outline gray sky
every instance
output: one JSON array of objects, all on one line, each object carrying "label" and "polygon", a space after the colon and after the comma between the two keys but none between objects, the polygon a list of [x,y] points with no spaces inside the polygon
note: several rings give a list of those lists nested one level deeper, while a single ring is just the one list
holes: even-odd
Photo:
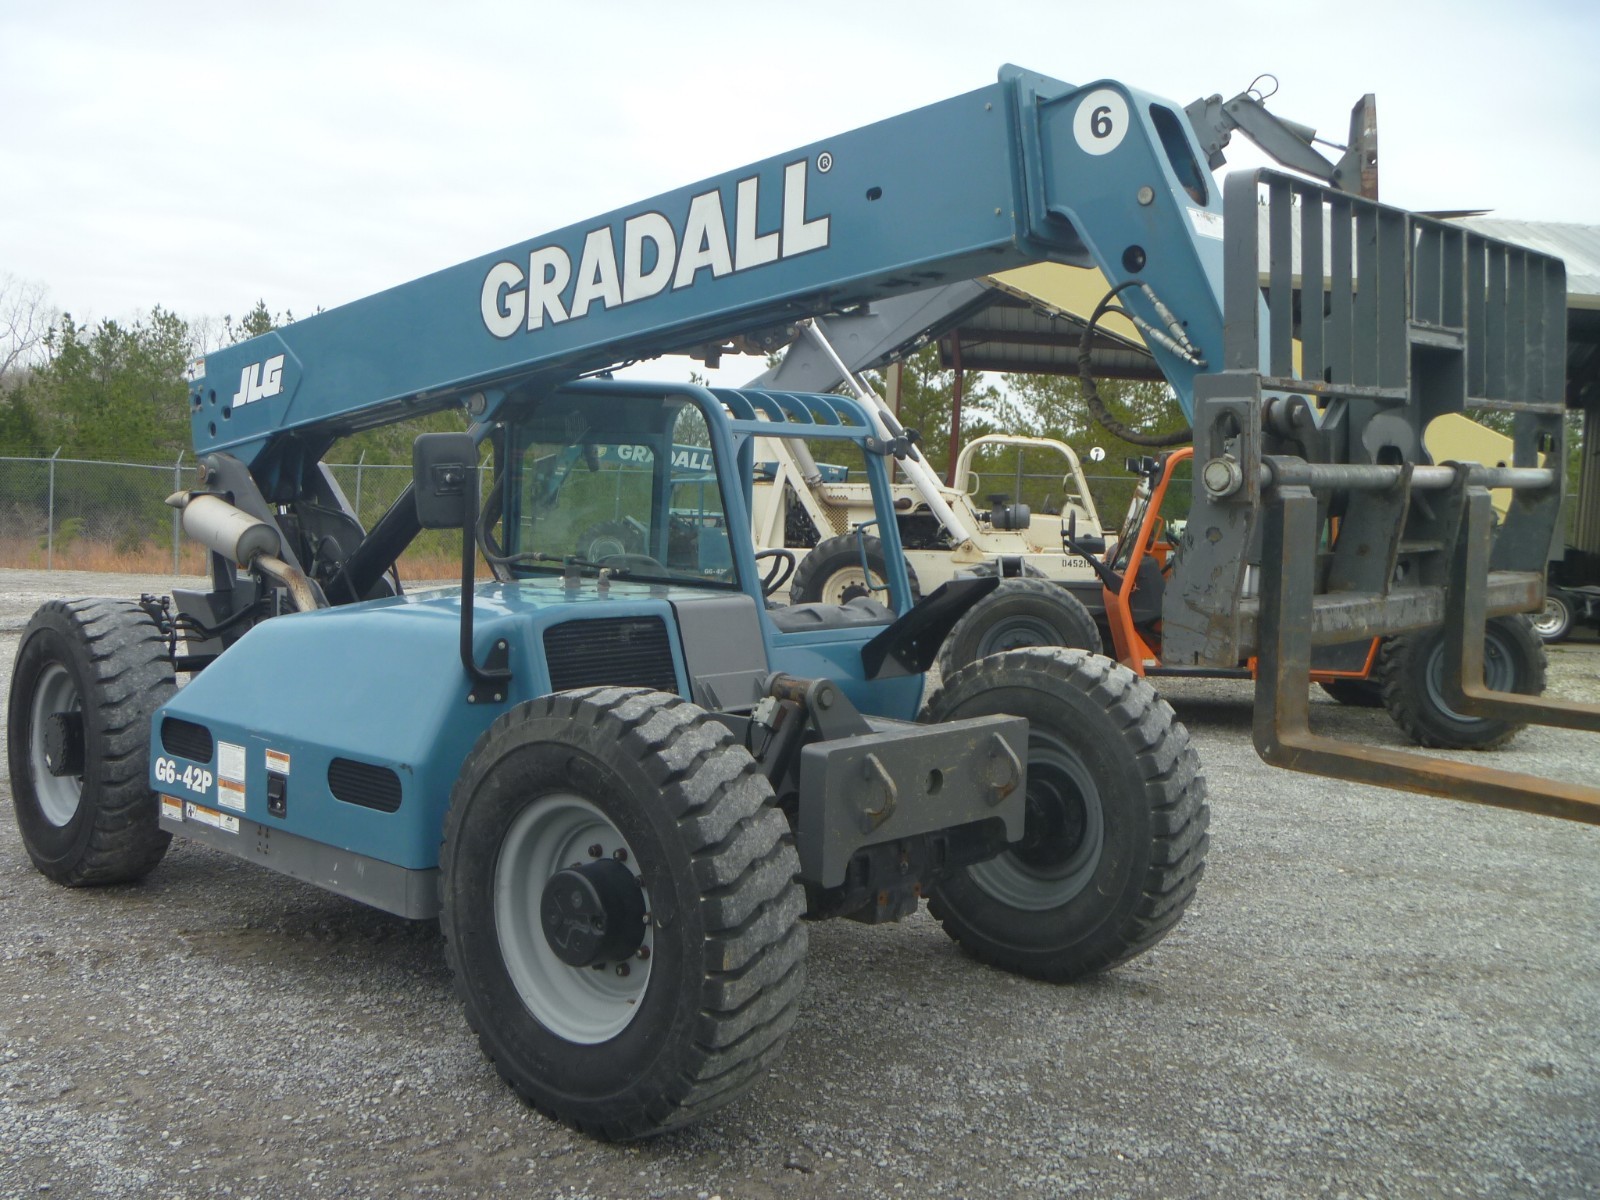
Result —
[{"label": "gray sky", "polygon": [[1078,84],[1109,76],[1184,104],[1203,94],[1234,95],[1264,71],[1282,84],[1269,107],[1342,142],[1351,105],[1366,90],[1378,94],[1383,199],[1412,208],[1491,208],[1502,217],[1600,224],[1600,0],[1371,0],[1010,2],[836,3],[517,3],[192,3],[0,0],[0,271],[45,284],[51,302],[81,318],[130,317],[158,303],[187,317],[243,313],[257,300],[305,315],[685,183],[987,83],[1007,60]]}]

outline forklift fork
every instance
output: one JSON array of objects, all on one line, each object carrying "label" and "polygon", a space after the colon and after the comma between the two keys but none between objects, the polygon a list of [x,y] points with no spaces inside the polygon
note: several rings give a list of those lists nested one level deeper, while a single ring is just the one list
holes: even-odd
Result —
[{"label": "forklift fork", "polygon": [[[1600,824],[1600,789],[1390,748],[1347,744],[1309,732],[1311,648],[1438,627],[1443,628],[1439,697],[1460,716],[1600,732],[1600,707],[1490,690],[1483,675],[1487,617],[1536,610],[1543,603],[1545,554],[1560,511],[1565,367],[1565,271],[1559,260],[1442,222],[1265,171],[1230,176],[1225,185],[1224,288],[1227,303],[1223,370],[1196,380],[1195,481],[1181,573],[1163,599],[1163,645],[1169,662],[1214,667],[1257,653],[1254,742],[1264,760],[1290,769]],[[1511,413],[1514,450],[1508,465],[1430,464],[1421,437],[1435,416],[1479,408]],[[1513,497],[1497,532],[1488,490],[1505,488]]]},{"label": "forklift fork", "polygon": [[[1304,486],[1281,487],[1265,504],[1263,546],[1277,551],[1280,569],[1262,574],[1258,631],[1259,645],[1253,724],[1254,746],[1265,761],[1288,769],[1600,825],[1600,788],[1377,746],[1345,742],[1311,733],[1309,726],[1310,663],[1316,555],[1306,551],[1318,543],[1319,515],[1316,497]],[[1485,581],[1492,516],[1488,491],[1480,486],[1468,486],[1446,594],[1444,628],[1457,635],[1444,638],[1443,687],[1446,703],[1462,714],[1600,732],[1600,707],[1493,691],[1484,686],[1483,655],[1487,610]]]}]

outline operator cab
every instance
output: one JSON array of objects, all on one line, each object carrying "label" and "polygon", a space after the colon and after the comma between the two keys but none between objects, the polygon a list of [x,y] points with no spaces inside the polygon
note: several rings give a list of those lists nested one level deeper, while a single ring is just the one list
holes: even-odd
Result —
[{"label": "operator cab", "polygon": [[[908,716],[914,714],[921,683],[890,664],[886,649],[868,670],[863,656],[868,643],[895,627],[896,608],[911,609],[908,583],[900,578],[895,608],[886,592],[841,604],[769,605],[765,598],[785,585],[796,558],[789,549],[754,551],[747,514],[758,432],[772,429],[765,396],[685,385],[590,379],[547,392],[510,398],[493,417],[494,478],[477,521],[477,542],[502,584],[560,582],[567,597],[655,607],[670,619],[681,651],[685,696],[711,708],[743,709],[759,700],[775,654],[802,665],[808,676],[834,678],[853,702]],[[821,436],[867,445],[871,435],[864,417],[838,399],[785,394],[784,403],[804,402],[829,416]],[[892,512],[887,471],[880,454],[866,469],[880,512]],[[493,664],[468,665],[468,673],[492,683]],[[586,604],[579,621],[602,611]],[[471,605],[461,615],[470,637]]]},{"label": "operator cab", "polygon": [[[728,479],[754,476],[749,437],[719,447],[701,405],[712,398],[696,391],[594,381],[521,403],[508,413],[497,440],[496,482],[485,508],[482,544],[500,577],[511,579],[561,574],[772,595],[786,583],[795,557],[787,551],[767,551],[753,557],[774,559],[770,570],[755,570],[753,586],[745,589],[730,533]],[[842,602],[768,606],[768,619],[779,634],[888,625],[897,616],[887,591]],[[721,470],[726,458],[736,459],[736,470]]]},{"label": "operator cab", "polygon": [[499,514],[502,545],[488,544],[491,562],[513,579],[573,570],[636,582],[736,590],[739,584],[715,453],[704,414],[687,396],[608,397],[604,403],[563,391],[531,405],[504,426],[496,492],[502,502],[489,504],[490,519]]}]

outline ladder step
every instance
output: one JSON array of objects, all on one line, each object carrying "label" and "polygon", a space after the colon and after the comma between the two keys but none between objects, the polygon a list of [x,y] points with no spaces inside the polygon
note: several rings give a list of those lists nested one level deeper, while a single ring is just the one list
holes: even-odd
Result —
[{"label": "ladder step", "polygon": [[1411,345],[1450,350],[1465,350],[1466,342],[1466,330],[1457,326],[1442,326],[1421,323],[1413,320],[1409,324],[1409,338]]}]

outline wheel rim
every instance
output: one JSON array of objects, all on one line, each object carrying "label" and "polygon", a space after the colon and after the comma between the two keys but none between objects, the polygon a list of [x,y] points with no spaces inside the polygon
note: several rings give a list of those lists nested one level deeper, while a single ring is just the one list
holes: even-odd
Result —
[{"label": "wheel rim", "polygon": [[847,567],[836,571],[825,580],[821,590],[822,603],[833,604],[844,604],[856,598],[872,595],[864,573],[859,567]]},{"label": "wheel rim", "polygon": [[1566,606],[1556,597],[1547,595],[1543,611],[1532,621],[1535,632],[1544,639],[1558,634],[1566,627],[1568,616]]},{"label": "wheel rim", "polygon": [[82,700],[77,687],[70,674],[61,663],[49,663],[41,673],[34,691],[29,723],[29,760],[35,790],[43,816],[54,826],[63,827],[71,821],[79,808],[83,783],[82,776],[58,776],[51,773],[51,763],[45,745],[46,720],[53,713],[82,710]]},{"label": "wheel rim", "polygon": [[977,649],[979,658],[1015,649],[1039,646],[1051,646],[1064,644],[1061,635],[1050,622],[1042,618],[1027,616],[1013,616],[997,622],[980,637]]},{"label": "wheel rim", "polygon": [[619,534],[609,533],[596,536],[589,542],[583,557],[591,561],[599,561],[605,558],[619,556],[629,553],[629,549],[623,538]]},{"label": "wheel rim", "polygon": [[[1518,680],[1512,649],[1495,630],[1489,629],[1486,633],[1483,656],[1484,684],[1490,691],[1515,692]],[[1436,642],[1429,659],[1425,677],[1428,699],[1442,716],[1460,725],[1467,726],[1480,724],[1484,719],[1457,713],[1445,703],[1443,682],[1445,657],[1442,638]]]},{"label": "wheel rim", "polygon": [[969,875],[978,887],[1003,904],[1024,911],[1047,911],[1070,901],[1088,885],[1099,864],[1105,841],[1103,806],[1092,774],[1074,751],[1053,735],[1035,730],[1029,736],[1026,839],[1022,846],[969,868]]},{"label": "wheel rim", "polygon": [[559,870],[592,859],[591,848],[599,846],[601,856],[625,855],[624,862],[636,864],[636,855],[616,827],[598,808],[579,796],[562,793],[539,798],[515,818],[502,843],[496,865],[494,885],[496,930],[502,957],[512,981],[531,1014],[550,1031],[573,1043],[596,1044],[619,1035],[635,1017],[650,980],[653,933],[648,920],[641,951],[625,963],[575,969],[562,961],[547,942],[540,924],[540,901],[546,882]]}]

